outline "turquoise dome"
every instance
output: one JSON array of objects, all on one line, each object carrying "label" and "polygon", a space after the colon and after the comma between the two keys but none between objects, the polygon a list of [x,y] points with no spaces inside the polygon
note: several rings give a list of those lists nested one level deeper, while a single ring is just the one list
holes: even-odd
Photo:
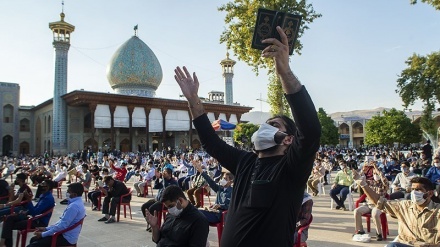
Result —
[{"label": "turquoise dome", "polygon": [[157,89],[161,82],[163,77],[161,65],[152,50],[141,40],[137,36],[133,36],[127,41],[119,47],[111,59],[107,67],[107,77],[111,87],[118,93],[123,94],[130,95],[154,97]]}]

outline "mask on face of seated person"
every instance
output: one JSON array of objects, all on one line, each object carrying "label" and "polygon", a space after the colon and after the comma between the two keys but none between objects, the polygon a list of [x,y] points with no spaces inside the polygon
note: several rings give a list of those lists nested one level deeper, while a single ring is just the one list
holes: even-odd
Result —
[{"label": "mask on face of seated person", "polygon": [[168,208],[168,213],[170,213],[172,215],[177,217],[183,210],[183,208],[179,209],[177,208],[177,204],[179,204],[179,201],[177,201],[175,206],[174,206],[170,208]]}]

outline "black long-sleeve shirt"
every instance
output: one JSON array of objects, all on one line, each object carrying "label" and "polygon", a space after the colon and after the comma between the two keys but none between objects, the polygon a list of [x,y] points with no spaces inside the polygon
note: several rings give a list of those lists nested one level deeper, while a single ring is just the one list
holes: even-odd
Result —
[{"label": "black long-sleeve shirt", "polygon": [[301,207],[306,181],[311,172],[315,154],[319,147],[321,128],[314,105],[305,88],[303,86],[300,91],[294,94],[285,95],[290,105],[297,129],[293,143],[289,147],[286,155],[276,156],[261,159],[254,153],[241,150],[232,147],[224,142],[217,136],[205,114],[193,120],[204,149],[213,157],[217,159],[221,164],[235,175],[232,197],[222,238],[221,246],[229,247],[236,246],[293,246],[293,238],[298,214]]}]

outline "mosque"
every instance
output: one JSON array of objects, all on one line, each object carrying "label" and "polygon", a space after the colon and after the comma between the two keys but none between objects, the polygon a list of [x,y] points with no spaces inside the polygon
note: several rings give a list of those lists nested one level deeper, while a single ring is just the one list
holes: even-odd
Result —
[{"label": "mosque", "polygon": [[[55,155],[60,155],[88,148],[96,152],[99,148],[109,150],[151,152],[157,148],[200,148],[200,141],[192,122],[186,101],[169,99],[155,98],[155,92],[162,80],[162,71],[161,66],[153,51],[135,34],[117,49],[107,66],[107,78],[115,93],[105,93],[77,90],[67,93],[67,85],[68,53],[70,45],[70,36],[75,30],[74,26],[64,21],[65,15],[62,11],[59,21],[48,23],[53,33],[53,45],[55,52],[55,63],[54,94],[52,98],[36,106],[19,106],[20,86],[15,83],[0,82],[0,116],[4,116],[0,124],[0,151],[2,155],[41,154],[48,151]],[[212,91],[204,101],[205,110],[211,122],[222,119],[234,124],[239,123],[243,114],[253,109],[233,103],[233,94],[232,85],[234,61],[227,56],[221,63],[225,86],[225,93]]]}]

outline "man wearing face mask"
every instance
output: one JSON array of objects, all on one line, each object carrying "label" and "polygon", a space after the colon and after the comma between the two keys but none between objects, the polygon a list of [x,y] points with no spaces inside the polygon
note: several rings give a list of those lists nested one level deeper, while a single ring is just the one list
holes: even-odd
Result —
[{"label": "man wearing face mask", "polygon": [[[34,233],[34,237],[30,240],[30,244],[26,247],[46,247],[51,245],[52,237],[55,233],[70,227],[78,222],[86,216],[86,211],[82,199],[82,195],[84,191],[84,186],[80,183],[73,183],[67,186],[67,191],[66,195],[69,199],[68,205],[60,218],[56,223],[50,226],[46,227],[36,227],[37,231]],[[81,225],[77,226],[77,227],[58,236],[56,242],[56,246],[69,246],[74,245],[77,243],[82,226]]]},{"label": "man wearing face mask", "polygon": [[410,199],[411,185],[411,179],[416,176],[413,172],[411,172],[409,167],[409,163],[407,161],[402,163],[401,168],[401,172],[397,174],[395,179],[393,182],[393,193],[390,194],[390,200],[393,200],[403,198]]},{"label": "man wearing face mask", "polygon": [[217,193],[215,204],[204,210],[199,210],[207,219],[211,223],[216,223],[220,222],[222,216],[222,212],[228,209],[230,203],[232,192],[232,185],[234,177],[230,172],[226,172],[223,177],[218,184],[205,172],[204,172],[202,167],[200,163],[196,163],[195,166],[197,170],[205,180],[208,183],[209,187]]},{"label": "man wearing face mask", "polygon": [[398,233],[397,242],[392,242],[385,247],[409,247],[416,246],[421,247],[436,246],[440,246],[440,235],[437,230],[440,229],[440,220],[437,218],[440,213],[440,204],[432,201],[434,194],[434,187],[429,179],[422,177],[416,177],[411,180],[411,200],[388,200],[382,197],[368,186],[364,178],[357,175],[355,178],[357,183],[363,188],[365,193],[368,197],[379,209],[384,211],[392,216],[397,218],[398,222]]},{"label": "man wearing face mask", "polygon": [[[106,176],[103,181],[109,187],[108,192],[102,204],[102,212],[105,216],[97,221],[105,222],[106,224],[110,223],[114,223],[116,222],[115,218],[116,208],[119,203],[121,199],[121,196],[127,194],[129,190],[123,182],[114,179],[110,176]],[[131,201],[131,195],[130,195],[126,197],[125,196],[124,200]]]},{"label": "man wearing face mask", "polygon": [[427,178],[433,183],[437,192],[440,196],[440,159],[439,157],[435,157],[433,161],[433,166],[430,168],[429,169],[425,176]]},{"label": "man wearing face mask", "polygon": [[160,200],[167,209],[168,207],[168,213],[164,222],[160,229],[157,223],[157,212],[155,212],[153,216],[147,209],[145,210],[147,223],[149,223],[152,229],[152,240],[157,243],[157,247],[174,246],[184,246],[205,247],[209,231],[209,224],[207,220],[199,210],[192,205],[186,198],[182,190],[177,185],[173,185],[166,188],[163,193]]},{"label": "man wearing face mask", "polygon": [[216,159],[235,176],[231,202],[228,210],[227,223],[223,232],[221,246],[293,246],[293,238],[296,228],[297,216],[301,207],[305,187],[308,177],[311,173],[314,159],[319,147],[321,128],[315,107],[306,89],[302,85],[291,70],[289,65],[288,38],[280,27],[276,27],[282,41],[272,38],[261,41],[269,46],[262,51],[262,58],[273,58],[275,70],[280,80],[287,101],[291,109],[293,120],[283,115],[276,116],[266,121],[252,137],[255,153],[237,149],[222,141],[215,132],[206,114],[202,102],[198,96],[199,81],[196,74],[190,74],[186,67],[175,69],[175,78],[188,102],[194,125],[197,131],[204,149],[208,154]]},{"label": "man wearing face mask", "polygon": [[[340,163],[340,168],[341,170],[337,173],[333,184],[329,193],[331,198],[337,203],[336,209],[339,209],[346,210],[344,203],[346,199],[350,189],[350,187],[354,181],[352,175],[352,171],[348,168],[345,160],[341,160]],[[340,198],[337,197],[337,195],[340,195]]]},{"label": "man wearing face mask", "polygon": [[[382,231],[380,217],[382,211],[377,208],[374,203],[369,200],[365,195],[358,199],[358,203],[365,201],[366,202],[362,204],[354,210],[355,228],[355,234],[361,234],[359,235],[365,234],[362,223],[362,214],[370,213],[373,219],[373,221],[376,226],[376,231],[377,241],[382,241]],[[378,194],[383,197],[387,194],[388,188],[388,181],[384,174],[376,167],[378,166],[373,166],[373,181],[367,181],[367,183],[371,189],[375,191]],[[354,173],[358,173],[355,170]]]},{"label": "man wearing face mask", "polygon": [[[30,188],[26,183],[27,175],[23,173],[18,173],[20,174],[17,174],[15,179],[14,184],[9,187],[9,198],[8,202],[4,204],[0,204],[0,217],[2,216],[9,215],[11,212],[11,206],[15,206],[14,209],[15,212],[18,212],[24,208],[20,205],[20,204],[25,201],[31,201],[32,199],[33,194],[31,189]],[[14,195],[14,186],[16,185],[20,186]]]}]

